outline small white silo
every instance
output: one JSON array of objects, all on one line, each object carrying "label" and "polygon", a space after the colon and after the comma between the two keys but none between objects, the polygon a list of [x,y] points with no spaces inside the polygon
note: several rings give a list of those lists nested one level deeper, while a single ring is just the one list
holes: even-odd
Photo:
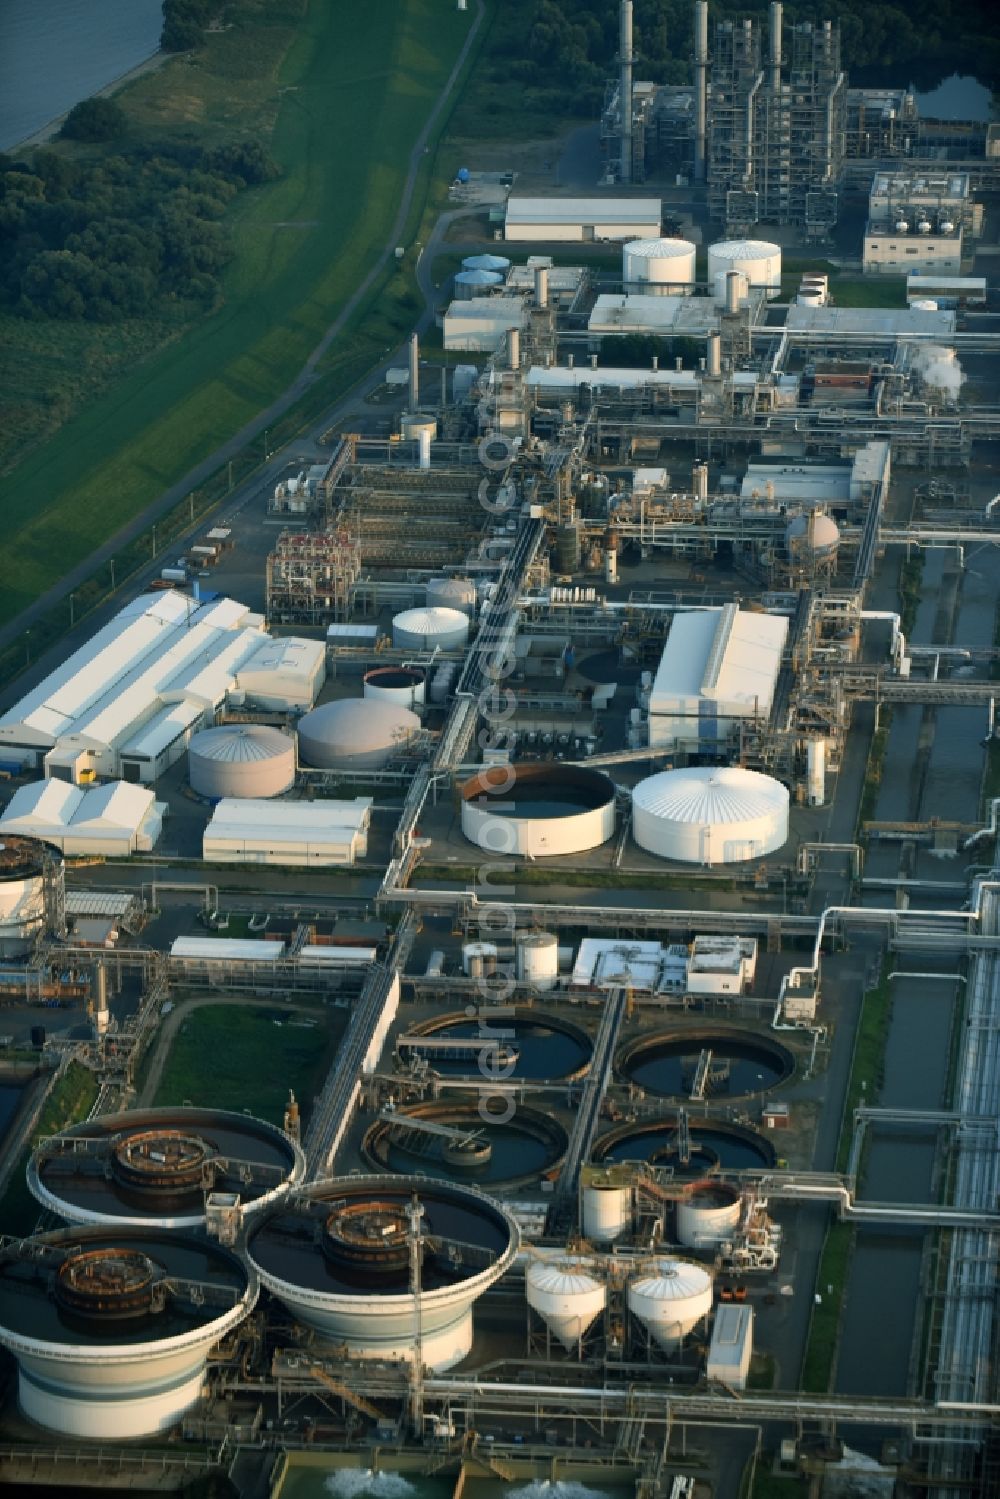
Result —
[{"label": "small white silo", "polygon": [[741,1199],[738,1190],[725,1183],[707,1180],[692,1184],[686,1197],[678,1202],[676,1212],[677,1240],[684,1247],[694,1249],[712,1249],[723,1243],[730,1241],[739,1223],[741,1211]]},{"label": "small white silo", "polygon": [[529,1306],[536,1311],[559,1342],[569,1351],[573,1351],[604,1309],[607,1299],[606,1285],[598,1276],[594,1265],[583,1258],[562,1255],[547,1259],[536,1259],[529,1265],[526,1274],[526,1298]]},{"label": "small white silo", "polygon": [[667,1352],[677,1352],[685,1338],[711,1310],[713,1299],[712,1278],[700,1265],[680,1260],[662,1259],[654,1262],[630,1281],[627,1296],[629,1310],[657,1344]]},{"label": "small white silo", "polygon": [[558,981],[559,971],[559,950],[558,935],[546,932],[526,932],[517,936],[515,947],[515,972],[518,981],[530,985],[539,990],[548,991],[554,988]]}]

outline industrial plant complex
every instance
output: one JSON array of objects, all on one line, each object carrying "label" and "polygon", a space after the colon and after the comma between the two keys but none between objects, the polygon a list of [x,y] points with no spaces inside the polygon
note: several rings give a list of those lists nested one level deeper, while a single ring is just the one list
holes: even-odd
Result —
[{"label": "industrial plant complex", "polygon": [[[620,1499],[764,1499],[787,1494],[986,1499],[1000,1495],[1000,877],[997,872],[1000,660],[1000,355],[988,245],[996,238],[997,128],[936,130],[910,92],[849,87],[836,22],[718,18],[694,0],[688,85],[639,78],[626,0],[586,196],[468,169],[454,183],[432,322],[373,381],[130,583],[0,697],[0,1320],[3,1480],[73,1494],[79,1485],[174,1490],[215,1473],[251,1497],[397,1492],[333,1486],[342,1470],[403,1475],[419,1496],[493,1499],[498,1485],[579,1483]],[[210,1011],[230,1040],[198,1041]]]}]

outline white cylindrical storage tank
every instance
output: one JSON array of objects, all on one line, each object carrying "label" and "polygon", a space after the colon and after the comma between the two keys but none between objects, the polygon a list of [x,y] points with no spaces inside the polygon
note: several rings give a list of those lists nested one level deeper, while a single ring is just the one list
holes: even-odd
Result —
[{"label": "white cylindrical storage tank", "polygon": [[613,783],[600,772],[579,766],[522,763],[487,767],[460,785],[462,832],[468,840],[489,854],[540,857],[583,852],[606,842],[614,834],[616,791]]},{"label": "white cylindrical storage tank", "polygon": [[627,1297],[629,1310],[661,1348],[669,1352],[677,1351],[685,1338],[710,1311],[713,1303],[712,1278],[702,1266],[685,1261],[664,1259],[655,1262],[646,1273],[641,1273],[629,1283]]},{"label": "white cylindrical storage tank", "polygon": [[661,857],[682,862],[706,865],[735,862],[762,857],[782,847],[788,838],[789,793],[781,783],[761,773],[734,767],[694,767],[658,773],[637,784],[632,795],[632,832],[638,846]]},{"label": "white cylindrical storage tank", "polygon": [[485,941],[473,941],[462,944],[463,969],[466,977],[478,978],[491,975],[495,972],[498,950],[495,944]]},{"label": "white cylindrical storage tank", "polygon": [[477,592],[475,583],[467,577],[443,577],[429,580],[425,592],[425,603],[430,608],[442,607],[457,610],[471,619],[475,619],[477,603]]},{"label": "white cylindrical storage tank", "polygon": [[483,271],[499,273],[506,273],[510,268],[511,263],[509,258],[488,253],[470,255],[462,260],[462,269],[466,271]]},{"label": "white cylindrical storage tank", "polygon": [[611,1168],[603,1171],[591,1170],[586,1172],[582,1192],[582,1231],[585,1238],[596,1244],[612,1243],[624,1236],[632,1225],[632,1188]]},{"label": "white cylindrical storage tank", "polygon": [[291,737],[268,725],[234,724],[207,729],[193,736],[188,747],[188,770],[191,789],[199,795],[212,799],[230,798],[268,798],[282,794],[294,784],[296,768],[295,743]]},{"label": "white cylindrical storage tank", "polygon": [[678,1202],[676,1212],[677,1239],[682,1246],[694,1249],[712,1249],[731,1240],[740,1220],[741,1208],[740,1194],[734,1187],[722,1182],[707,1180],[692,1185],[687,1196]]},{"label": "white cylindrical storage tank", "polygon": [[363,695],[365,699],[386,701],[411,709],[423,704],[425,700],[426,677],[422,667],[380,667],[368,672],[363,679]]},{"label": "white cylindrical storage tank", "polygon": [[467,643],[470,630],[470,622],[467,615],[454,608],[440,606],[409,609],[395,616],[392,622],[392,636],[394,646],[404,649],[438,649],[446,650],[459,649]]},{"label": "white cylindrical storage tank", "polygon": [[822,806],[825,800],[826,741],[822,737],[808,740],[807,753],[807,799],[810,806]]},{"label": "white cylindrical storage tank", "polygon": [[404,749],[420,731],[420,720],[411,710],[393,703],[363,698],[340,700],[325,704],[303,717],[298,725],[300,758],[303,764],[319,769],[380,768]]},{"label": "white cylindrical storage tank", "polygon": [[769,300],[777,297],[781,290],[782,253],[779,245],[761,240],[724,240],[710,246],[708,252],[708,280],[718,301],[724,304],[726,295],[726,275],[731,271],[738,271],[744,275],[750,288],[763,290]]},{"label": "white cylindrical storage tank", "polygon": [[606,1287],[586,1260],[563,1255],[549,1259],[532,1261],[526,1272],[526,1298],[529,1306],[536,1311],[559,1342],[569,1351],[575,1349],[605,1307],[607,1298]]},{"label": "white cylindrical storage tank", "polygon": [[626,288],[648,294],[673,294],[689,295],[693,292],[695,277],[696,246],[687,240],[674,238],[639,239],[626,243],[623,248],[623,279]]},{"label": "white cylindrical storage tank", "polygon": [[207,1239],[150,1229],[76,1227],[20,1243],[8,1251],[0,1268],[0,1341],[18,1360],[18,1406],[29,1420],[66,1437],[120,1441],[169,1431],[202,1396],[209,1352],[251,1312],[258,1295],[258,1275],[234,1253]]},{"label": "white cylindrical storage tank", "polygon": [[400,431],[403,439],[417,441],[422,439],[434,441],[437,435],[437,420],[435,416],[425,413],[404,413],[400,418]]},{"label": "white cylindrical storage tank", "polygon": [[456,300],[469,300],[486,294],[494,288],[503,284],[503,275],[498,272],[485,270],[474,269],[459,271],[454,278]]},{"label": "white cylindrical storage tank", "polygon": [[57,878],[62,881],[62,857],[51,847],[34,839],[5,834],[0,836],[0,958],[20,958],[32,953],[46,926],[46,862],[51,861],[58,869]]},{"label": "white cylindrical storage tank", "polygon": [[539,990],[549,991],[558,983],[559,968],[559,950],[558,935],[546,932],[530,932],[517,935],[515,947],[516,975],[519,982],[529,984]]}]

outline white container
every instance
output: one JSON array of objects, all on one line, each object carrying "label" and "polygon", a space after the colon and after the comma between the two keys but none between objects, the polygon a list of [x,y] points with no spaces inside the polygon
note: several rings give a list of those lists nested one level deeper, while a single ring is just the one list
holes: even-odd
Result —
[{"label": "white container", "polygon": [[536,1311],[559,1342],[569,1351],[575,1349],[605,1307],[607,1298],[606,1287],[585,1259],[577,1260],[565,1255],[549,1259],[532,1261],[526,1273],[526,1298],[529,1306]]},{"label": "white container", "polygon": [[632,832],[637,846],[666,859],[708,866],[743,861],[764,856],[782,847],[788,839],[789,792],[780,782],[760,773],[736,767],[692,767],[658,773],[637,784],[632,795]]},{"label": "white container", "polygon": [[624,1236],[630,1228],[632,1219],[632,1188],[609,1178],[605,1183],[592,1177],[582,1189],[582,1228],[585,1239],[597,1244],[612,1243]]},{"label": "white container", "polygon": [[663,1259],[655,1263],[651,1270],[631,1281],[627,1295],[629,1310],[661,1348],[669,1352],[678,1351],[684,1339],[711,1310],[713,1299],[711,1276],[700,1266],[684,1261]]},{"label": "white container", "polygon": [[739,1223],[741,1210],[740,1193],[724,1184],[710,1181],[693,1185],[687,1197],[678,1203],[676,1220],[678,1242],[686,1248],[699,1249],[711,1249],[731,1239]]},{"label": "white container", "polygon": [[708,248],[708,280],[718,301],[724,304],[726,293],[726,274],[731,271],[737,271],[744,275],[750,288],[763,290],[769,300],[776,298],[781,292],[781,276],[782,254],[780,246],[770,241],[748,240],[721,240]]},{"label": "white container", "polygon": [[695,284],[696,246],[687,240],[671,238],[633,240],[623,246],[623,279],[626,291],[635,291],[647,294],[670,294],[691,295]]},{"label": "white container", "polygon": [[518,981],[531,985],[540,991],[548,991],[554,988],[558,980],[559,968],[559,946],[556,934],[544,932],[531,932],[518,936],[516,942],[516,976]]},{"label": "white container", "polygon": [[443,650],[459,649],[468,642],[471,623],[466,615],[455,608],[443,607],[408,609],[395,616],[392,622],[392,636],[394,646],[404,649],[432,649],[436,647]]}]

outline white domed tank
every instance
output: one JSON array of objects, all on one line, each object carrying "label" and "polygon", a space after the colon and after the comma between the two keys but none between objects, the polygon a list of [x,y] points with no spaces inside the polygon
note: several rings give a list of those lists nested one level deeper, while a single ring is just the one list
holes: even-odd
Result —
[{"label": "white domed tank", "polygon": [[515,946],[515,971],[517,980],[542,991],[550,991],[558,983],[559,967],[559,943],[557,934],[545,932],[527,932],[517,935]]},{"label": "white domed tank", "polygon": [[663,858],[707,866],[762,857],[782,847],[788,838],[789,793],[781,783],[761,773],[736,767],[693,767],[658,773],[637,784],[632,795],[632,832],[638,846]]},{"label": "white domed tank", "polygon": [[820,511],[813,511],[795,516],[786,527],[786,544],[791,555],[816,560],[825,560],[836,556],[839,547],[840,535],[839,527],[830,516]]},{"label": "white domed tank", "polygon": [[466,271],[482,271],[505,274],[510,268],[511,263],[509,258],[488,253],[482,253],[469,256],[462,260],[462,269]]},{"label": "white domed tank", "polygon": [[[474,1303],[511,1268],[521,1243],[517,1223],[505,1207],[471,1187],[423,1177],[378,1174],[319,1181],[271,1213],[253,1219],[246,1252],[262,1283],[305,1325],[316,1330],[323,1340],[343,1346],[349,1358],[413,1362],[418,1315],[424,1363],[437,1373],[451,1368],[472,1350]],[[411,1254],[420,1254],[421,1290],[418,1303],[410,1289]]]},{"label": "white domed tank", "polygon": [[586,1260],[560,1255],[552,1258],[533,1260],[526,1271],[526,1298],[529,1306],[539,1315],[556,1338],[569,1351],[576,1349],[587,1332],[604,1309],[607,1299],[606,1287]]},{"label": "white domed tank", "polygon": [[470,631],[470,621],[465,613],[450,607],[425,607],[406,610],[395,616],[392,622],[393,645],[402,649],[435,649],[450,650],[459,649],[467,643]]},{"label": "white domed tank", "polygon": [[9,1246],[0,1264],[0,1341],[17,1359],[19,1410],[31,1421],[67,1437],[119,1441],[168,1431],[202,1395],[209,1352],[248,1316],[258,1297],[258,1277],[239,1255],[205,1238],[153,1229],[76,1227]]},{"label": "white domed tank", "polygon": [[0,958],[21,958],[32,952],[46,925],[46,899],[47,869],[54,885],[64,883],[63,859],[56,849],[40,841],[16,835],[0,835]]},{"label": "white domed tank", "polygon": [[97,1116],[49,1137],[35,1149],[27,1169],[27,1185],[33,1197],[47,1210],[71,1223],[168,1229],[199,1229],[206,1224],[206,1194],[236,1194],[243,1218],[272,1205],[306,1178],[305,1158],[299,1145],[276,1126],[243,1114],[192,1107],[163,1107]]},{"label": "white domed tank", "polygon": [[197,794],[214,800],[228,797],[243,798],[267,798],[280,795],[294,784],[296,768],[295,744],[292,738],[272,726],[255,724],[230,724],[208,729],[193,735],[188,748],[188,769],[191,788]]},{"label": "white domed tank", "polygon": [[471,619],[475,619],[477,603],[477,592],[475,583],[470,578],[460,577],[443,577],[430,580],[426,586],[425,601],[428,608],[443,607],[460,611]]},{"label": "white domed tank", "polygon": [[669,1352],[677,1351],[685,1338],[711,1310],[713,1299],[712,1278],[702,1266],[685,1261],[663,1259],[654,1262],[646,1272],[641,1272],[629,1284],[627,1298],[630,1311],[659,1346]]},{"label": "white domed tank", "polygon": [[656,238],[631,241],[623,246],[623,279],[626,290],[646,294],[670,294],[691,295],[695,284],[696,246],[687,240],[675,238]]},{"label": "white domed tank", "polygon": [[363,695],[365,699],[385,701],[414,710],[425,702],[426,675],[421,667],[380,667],[368,672],[363,679]]},{"label": "white domed tank", "polygon": [[692,1185],[687,1196],[678,1202],[676,1212],[677,1241],[684,1247],[694,1249],[712,1249],[731,1240],[740,1220],[741,1201],[739,1192],[727,1183],[706,1180]]},{"label": "white domed tank", "polygon": [[708,252],[708,280],[717,299],[724,300],[726,291],[725,278],[730,271],[737,271],[743,274],[751,288],[763,290],[769,300],[776,298],[781,292],[782,251],[780,247],[770,241],[748,240],[724,240],[710,246]]},{"label": "white domed tank", "polygon": [[453,277],[456,300],[470,300],[487,294],[493,289],[503,284],[504,276],[498,272],[474,269],[460,271]]},{"label": "white domed tank", "polygon": [[363,698],[340,700],[328,703],[306,715],[299,722],[299,751],[302,762],[317,769],[379,769],[406,748],[421,729],[420,719],[407,708],[388,702]]},{"label": "white domed tank", "polygon": [[596,1244],[612,1243],[624,1236],[630,1228],[632,1220],[632,1188],[626,1171],[612,1167],[590,1167],[584,1167],[582,1174],[582,1231],[585,1238]]}]

